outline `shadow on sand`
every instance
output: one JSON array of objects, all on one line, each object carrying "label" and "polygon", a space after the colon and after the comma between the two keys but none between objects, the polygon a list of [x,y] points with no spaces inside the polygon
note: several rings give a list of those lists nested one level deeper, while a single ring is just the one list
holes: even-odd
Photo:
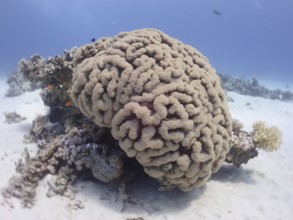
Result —
[{"label": "shadow on sand", "polygon": [[219,171],[213,175],[211,179],[217,181],[226,182],[239,183],[254,184],[256,183],[255,176],[255,172],[254,170],[240,167],[232,166],[234,165],[230,165],[224,164]]},{"label": "shadow on sand", "polygon": [[[101,206],[107,209],[111,209],[112,211],[119,212],[126,214],[147,215],[153,215],[151,216],[162,215],[165,213],[169,213],[181,212],[188,208],[192,203],[200,198],[204,193],[208,187],[205,186],[191,191],[187,193],[177,189],[170,191],[159,191],[159,183],[145,174],[143,174],[138,176],[135,180],[127,186],[126,193],[122,192],[122,187],[100,182],[92,179],[82,180],[76,183],[75,186],[79,193],[80,199],[84,200],[84,198],[96,207]],[[254,178],[255,174],[253,170],[240,168],[229,165],[224,165],[212,178],[212,180],[223,182],[254,184],[256,181]]]},{"label": "shadow on sand", "polygon": [[180,212],[187,208],[191,203],[199,198],[205,191],[206,187],[199,188],[187,193],[177,189],[170,191],[160,191],[158,190],[160,186],[158,182],[146,175],[141,175],[133,182],[127,186],[126,193],[121,192],[122,187],[107,184],[92,180],[83,180],[76,183],[75,187],[78,191],[80,196],[87,199],[98,206],[102,205],[106,208],[108,208],[118,212],[131,214],[150,215],[158,215],[164,213]]}]

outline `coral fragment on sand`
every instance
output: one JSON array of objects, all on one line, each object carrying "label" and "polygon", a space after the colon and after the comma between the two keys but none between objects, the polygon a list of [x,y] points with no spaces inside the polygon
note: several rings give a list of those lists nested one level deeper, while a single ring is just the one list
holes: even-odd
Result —
[{"label": "coral fragment on sand", "polygon": [[4,112],[5,120],[4,122],[10,124],[15,123],[19,123],[27,119],[26,118],[26,117],[21,116],[21,115],[14,111],[15,112]]}]

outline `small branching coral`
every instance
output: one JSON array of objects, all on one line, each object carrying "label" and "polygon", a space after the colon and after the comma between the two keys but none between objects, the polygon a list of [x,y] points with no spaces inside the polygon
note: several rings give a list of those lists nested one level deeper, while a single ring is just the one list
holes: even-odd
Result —
[{"label": "small branching coral", "polygon": [[233,120],[233,130],[232,134],[233,134],[230,150],[226,157],[226,162],[231,163],[239,167],[242,163],[246,164],[250,160],[258,155],[257,149],[261,149],[267,151],[272,151],[276,150],[280,147],[281,141],[281,134],[280,130],[276,127],[267,127],[264,122],[260,121],[254,123],[252,132],[243,131],[242,128],[243,127],[242,123],[237,120]]},{"label": "small branching coral", "polygon": [[274,151],[278,149],[280,147],[281,143],[281,134],[280,130],[276,127],[275,126],[271,127],[269,127],[264,123],[266,122],[258,121],[253,124],[253,139],[255,146],[266,151]]}]

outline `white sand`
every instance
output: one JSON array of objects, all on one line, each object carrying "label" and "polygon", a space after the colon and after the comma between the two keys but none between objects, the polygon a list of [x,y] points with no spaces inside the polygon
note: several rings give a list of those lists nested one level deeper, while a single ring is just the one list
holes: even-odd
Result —
[{"label": "white sand", "polygon": [[[13,200],[14,208],[11,208],[7,205],[0,205],[0,220],[46,220],[88,219],[92,220],[105,219],[132,219],[140,217],[144,219],[182,219],[186,220],[197,219],[222,219],[229,220],[260,219],[278,219],[287,220],[292,219],[293,213],[293,112],[293,103],[288,103],[244,96],[233,93],[228,93],[236,101],[229,104],[232,115],[244,123],[245,129],[250,130],[253,122],[257,120],[264,120],[270,125],[278,126],[283,134],[283,142],[280,150],[274,153],[259,152],[259,156],[240,168],[226,165],[210,180],[206,186],[188,193],[183,193],[178,191],[168,192],[157,192],[158,183],[150,179],[142,179],[137,181],[130,193],[136,204],[128,203],[122,213],[123,204],[120,197],[116,198],[117,193],[112,191],[107,185],[99,182],[81,181],[75,185],[79,192],[76,197],[82,201],[85,207],[84,209],[74,210],[68,207],[68,203],[73,203],[69,199],[62,197],[47,198],[45,194],[47,189],[46,180],[42,181],[38,188],[36,205],[31,209],[22,209],[18,200]],[[10,176],[14,174],[15,163],[21,156],[24,146],[22,142],[23,136],[28,131],[35,116],[46,111],[37,92],[28,93],[18,97],[10,98],[3,97],[7,86],[1,80],[0,88],[0,188],[4,187],[7,183]],[[8,125],[4,123],[4,111],[15,111],[29,119],[17,124]],[[29,145],[29,150],[36,151],[36,145]]]}]

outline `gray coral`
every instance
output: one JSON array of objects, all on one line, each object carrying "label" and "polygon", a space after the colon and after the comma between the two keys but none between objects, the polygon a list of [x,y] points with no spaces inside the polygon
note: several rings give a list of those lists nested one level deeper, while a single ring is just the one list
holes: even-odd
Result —
[{"label": "gray coral", "polygon": [[119,140],[119,144],[129,157],[135,157],[149,175],[159,180],[163,188],[170,188],[177,187],[184,191],[189,191],[195,187],[202,186],[220,167],[224,161],[229,148],[229,144],[231,137],[232,121],[228,110],[225,96],[218,77],[206,58],[195,49],[157,30],[149,29],[143,29],[130,32],[121,33],[113,38],[103,39],[95,43],[95,48],[90,48],[92,56],[85,54],[75,59],[71,95],[73,102],[85,116],[92,118],[98,126],[110,128],[114,138]]},{"label": "gray coral", "polygon": [[28,77],[25,75],[20,71],[17,71],[10,74],[9,75],[7,81],[9,87],[5,93],[5,96],[8,97],[13,97],[21,95],[26,92],[30,92],[40,88],[40,84],[38,83],[33,82],[29,81]]},{"label": "gray coral", "polygon": [[27,119],[26,118],[26,117],[21,116],[21,115],[14,111],[15,112],[4,112],[5,120],[4,122],[10,124],[15,123],[19,123]]}]

